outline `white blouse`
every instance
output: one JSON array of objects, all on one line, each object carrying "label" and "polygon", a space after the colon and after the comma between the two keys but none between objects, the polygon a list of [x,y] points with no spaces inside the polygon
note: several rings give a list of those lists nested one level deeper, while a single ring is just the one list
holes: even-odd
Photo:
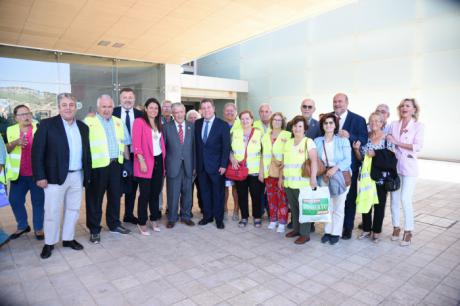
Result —
[{"label": "white blouse", "polygon": [[153,151],[155,156],[157,156],[161,154],[162,153],[161,144],[160,146],[161,134],[163,133],[154,130],[153,128],[152,131],[152,137]]}]

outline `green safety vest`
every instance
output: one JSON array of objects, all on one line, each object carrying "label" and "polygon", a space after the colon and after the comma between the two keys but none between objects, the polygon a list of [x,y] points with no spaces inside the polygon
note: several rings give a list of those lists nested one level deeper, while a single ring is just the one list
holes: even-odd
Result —
[{"label": "green safety vest", "polygon": [[357,213],[368,213],[373,205],[378,203],[378,199],[375,181],[370,177],[371,168],[372,164],[372,158],[366,154],[363,163],[361,167],[361,171],[360,178],[358,186],[358,192],[356,200],[356,209]]},{"label": "green safety vest", "polygon": [[283,154],[284,146],[289,139],[291,139],[291,133],[286,131],[281,131],[277,137],[274,143],[272,145],[271,137],[271,133],[265,133],[262,138],[262,145],[264,174],[264,178],[267,178],[269,175],[269,169],[271,162],[273,156],[277,161],[283,161]]},{"label": "green safety vest", "polygon": [[[110,158],[107,137],[103,126],[100,121],[98,117],[94,116],[95,117],[86,117],[84,121],[88,125],[89,129],[89,133],[90,149],[92,160],[92,168],[100,168],[108,166],[110,163]],[[122,120],[116,117],[112,116],[113,123],[115,127],[115,133],[117,142],[119,147],[118,158],[118,162],[123,165],[124,139],[124,129]]]},{"label": "green safety vest", "polygon": [[310,179],[302,177],[301,172],[301,168],[304,161],[308,159],[308,153],[305,149],[305,141],[309,140],[308,147],[314,146],[314,143],[311,139],[304,137],[296,147],[294,144],[294,138],[288,139],[284,147],[283,154],[283,167],[284,187],[288,188],[297,189],[310,186]]},{"label": "green safety vest", "polygon": [[[22,146],[16,146],[7,156],[7,160],[5,166],[7,179],[11,181],[15,181],[18,179],[20,171],[20,167],[22,150]],[[20,128],[18,123],[7,128],[7,139],[8,143],[17,140],[20,136]],[[35,123],[32,123],[32,129],[34,135],[37,129],[37,128]],[[4,177],[4,175],[1,176]]]},{"label": "green safety vest", "polygon": [[[255,128],[253,134],[247,146],[247,155],[246,164],[248,168],[250,174],[259,173],[260,166],[261,148],[261,140],[262,134],[260,130],[256,129]],[[240,162],[244,159],[245,155],[244,136],[243,129],[237,129],[233,131],[231,144],[233,155],[236,160]]]}]

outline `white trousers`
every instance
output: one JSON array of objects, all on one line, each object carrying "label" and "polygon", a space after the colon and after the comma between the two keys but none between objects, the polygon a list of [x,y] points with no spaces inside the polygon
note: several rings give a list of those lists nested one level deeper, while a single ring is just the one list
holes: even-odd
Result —
[{"label": "white trousers", "polygon": [[345,204],[346,198],[350,187],[347,187],[347,190],[338,196],[331,198],[332,205],[330,205],[329,209],[331,216],[331,222],[325,224],[325,233],[336,236],[341,236],[342,234],[345,212],[344,214]]},{"label": "white trousers", "polygon": [[412,201],[415,190],[416,182],[416,177],[405,176],[403,175],[399,175],[401,181],[401,185],[400,189],[391,193],[391,205],[392,221],[393,227],[400,227],[400,205],[401,203],[404,213],[404,217],[405,221],[404,228],[405,231],[413,231],[414,227],[414,222],[413,205]]},{"label": "white trousers", "polygon": [[45,197],[44,229],[45,239],[45,244],[50,245],[54,245],[59,241],[60,235],[60,230],[62,214],[64,208],[64,221],[62,235],[62,240],[67,241],[74,240],[75,230],[76,225],[79,218],[82,196],[83,186],[82,188],[83,176],[83,171],[78,171],[76,172],[69,172],[65,181],[62,185],[54,184],[48,184],[47,188],[44,189]]}]

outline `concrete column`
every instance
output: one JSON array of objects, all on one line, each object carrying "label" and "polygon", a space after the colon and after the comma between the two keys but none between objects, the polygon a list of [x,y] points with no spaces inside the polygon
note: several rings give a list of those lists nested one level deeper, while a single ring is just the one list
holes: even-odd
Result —
[{"label": "concrete column", "polygon": [[180,76],[182,72],[181,65],[171,64],[163,64],[160,69],[160,77],[161,99],[164,100],[169,100],[173,102],[173,103],[177,102],[181,102],[181,80]]}]

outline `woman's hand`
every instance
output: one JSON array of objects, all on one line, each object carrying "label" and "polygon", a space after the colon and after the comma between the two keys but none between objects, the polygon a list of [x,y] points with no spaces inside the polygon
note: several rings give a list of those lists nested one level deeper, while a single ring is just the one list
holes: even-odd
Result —
[{"label": "woman's hand", "polygon": [[239,164],[237,160],[232,156],[230,156],[230,160],[232,164],[232,167],[234,170],[238,170],[239,168]]},{"label": "woman's hand", "polygon": [[283,183],[283,179],[281,176],[278,181],[278,187],[279,189],[283,189],[284,186],[283,185],[284,181]]},{"label": "woman's hand", "polygon": [[143,173],[147,173],[147,166],[145,162],[145,160],[141,159],[143,160],[139,160],[140,167],[140,171]]},{"label": "woman's hand", "polygon": [[310,187],[313,189],[317,188],[318,184],[317,186],[317,182],[316,177],[312,177],[314,178],[310,178]]},{"label": "woman's hand", "polygon": [[354,144],[352,146],[354,150],[359,150],[361,146],[361,142],[358,140],[352,143]]},{"label": "woman's hand", "polygon": [[370,157],[374,157],[375,155],[375,151],[373,150],[369,150],[367,153],[368,156]]},{"label": "woman's hand", "polygon": [[331,168],[326,171],[325,175],[330,178],[331,177],[337,172],[338,168],[335,166]]},{"label": "woman's hand", "polygon": [[264,183],[264,177],[263,173],[259,173],[258,178],[261,183]]},{"label": "woman's hand", "polygon": [[390,134],[386,136],[386,139],[387,141],[392,143],[397,146],[398,144],[396,140],[393,135]]}]

